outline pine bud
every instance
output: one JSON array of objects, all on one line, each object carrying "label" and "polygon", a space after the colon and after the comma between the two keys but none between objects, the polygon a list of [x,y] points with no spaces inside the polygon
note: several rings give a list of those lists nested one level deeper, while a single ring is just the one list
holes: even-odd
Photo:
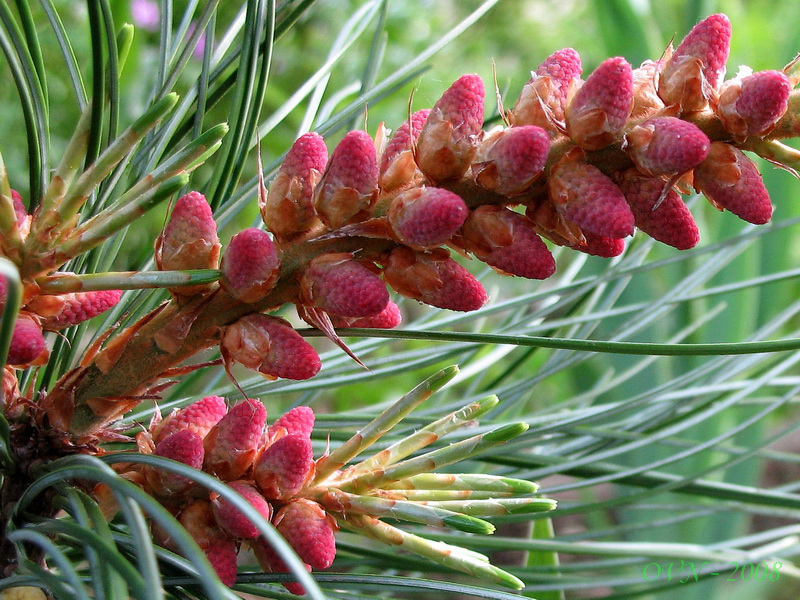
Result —
[{"label": "pine bud", "polygon": [[326,569],[333,563],[336,551],[334,533],[336,529],[332,518],[328,516],[322,507],[312,500],[302,498],[293,501],[282,508],[275,517],[274,522],[275,526],[303,561],[315,569]]},{"label": "pine bud", "polygon": [[618,185],[625,195],[633,213],[636,226],[656,240],[681,250],[693,248],[699,242],[699,231],[691,214],[677,192],[670,189],[657,209],[653,210],[661,195],[665,185],[664,180],[643,175],[634,169],[630,169],[622,174]]},{"label": "pine bud", "polygon": [[215,572],[225,586],[231,587],[235,585],[238,571],[237,566],[238,560],[237,556],[238,552],[236,543],[233,539],[226,537],[216,537],[211,539],[209,545],[203,549]]},{"label": "pine bud", "polygon": [[313,193],[328,160],[327,149],[323,138],[314,131],[301,136],[296,140],[287,154],[276,176],[272,181],[266,203],[261,208],[262,217],[268,229],[281,241],[288,240],[309,231],[317,220],[313,202]]},{"label": "pine bud", "polygon": [[602,236],[598,236],[587,232],[584,237],[585,239],[584,243],[580,244],[571,245],[572,248],[587,254],[604,258],[612,258],[621,254],[625,248],[625,242],[621,239],[614,239]]},{"label": "pine bud", "polygon": [[409,120],[404,121],[398,128],[384,149],[380,162],[380,176],[379,181],[381,189],[385,191],[396,189],[412,181],[417,173],[417,168],[413,156],[413,147],[416,143],[425,121],[430,113],[430,109],[424,109],[411,114],[409,129]]},{"label": "pine bud", "polygon": [[565,116],[568,134],[577,145],[586,150],[596,150],[606,147],[621,137],[622,131],[633,108],[633,82],[631,65],[622,57],[613,57],[601,63],[576,93],[567,107]]},{"label": "pine bud", "polygon": [[12,189],[11,194],[16,217],[16,222],[22,238],[26,238],[29,232],[32,218],[28,213],[22,198],[20,194],[16,190]]},{"label": "pine bud", "polygon": [[[260,534],[257,526],[228,501],[221,496],[217,496],[212,501],[212,508],[216,522],[222,530],[230,537],[248,539],[257,538]],[[272,519],[272,507],[258,491],[250,484],[245,481],[234,481],[229,483],[229,487],[236,491],[268,521]]]},{"label": "pine bud", "polygon": [[[253,541],[252,548],[258,563],[266,573],[289,573],[290,570],[280,555],[276,552],[265,538],[261,537]],[[283,582],[282,585],[291,593],[297,595],[305,595],[305,588],[300,584],[296,582]],[[310,572],[312,567],[304,563],[306,570]]]},{"label": "pine bud", "polygon": [[240,319],[230,326],[225,327],[221,343],[221,348],[224,358],[238,362],[267,376],[298,380],[307,379],[316,375],[321,366],[320,359],[313,347],[283,319],[260,314],[251,314]]},{"label": "pine bud", "polygon": [[101,290],[95,291],[70,293],[59,295],[41,295],[34,298],[28,303],[27,308],[43,318],[41,324],[43,329],[47,331],[57,331],[75,325],[99,315],[117,304],[123,294],[122,290]]},{"label": "pine bud", "polygon": [[779,71],[764,71],[751,74],[748,68],[742,74],[722,85],[717,113],[724,127],[738,138],[743,139],[749,136],[766,136],[788,109],[788,101],[792,86],[787,76]]},{"label": "pine bud", "polygon": [[523,193],[543,171],[549,153],[550,139],[546,131],[538,126],[520,126],[500,131],[487,137],[478,149],[476,161],[472,168],[476,181],[482,187],[493,190],[500,194],[511,197]]},{"label": "pine bud", "polygon": [[229,411],[210,431],[204,440],[205,455],[204,469],[225,481],[240,479],[250,468],[255,458],[262,439],[266,417],[266,408],[256,399],[247,399]]},{"label": "pine bud", "polygon": [[217,396],[207,396],[167,416],[155,429],[152,433],[153,439],[157,444],[171,435],[179,431],[188,430],[193,432],[201,438],[205,438],[208,433],[227,412],[227,406],[223,397]]},{"label": "pine bud", "polygon": [[623,194],[615,184],[596,167],[582,162],[563,162],[554,167],[549,180],[549,190],[552,203],[565,218],[575,223],[583,230],[600,236],[619,239],[633,234],[634,219]]},{"label": "pine bud", "polygon": [[298,434],[309,438],[314,427],[315,419],[315,415],[312,408],[305,406],[297,406],[284,414],[280,417],[268,428],[268,437],[273,440],[278,430],[283,429],[288,434]]},{"label": "pine bud", "polygon": [[235,540],[222,533],[215,521],[210,503],[206,500],[197,500],[183,509],[178,517],[179,521],[206,555],[215,571],[225,585],[230,586],[235,585],[237,573],[237,549]]},{"label": "pine bud", "polygon": [[[204,457],[203,439],[192,430],[184,429],[166,437],[156,444],[154,454],[180,462],[196,469],[202,469]],[[150,488],[155,494],[166,497],[183,494],[195,483],[190,479],[178,474],[157,468],[148,466],[145,470],[145,475]]]},{"label": "pine bud", "polygon": [[331,229],[336,229],[344,225],[363,220],[369,216],[369,212],[377,197],[378,179],[378,172],[376,150],[373,140],[366,132],[356,130],[348,133],[336,147],[330,159],[319,183],[315,188],[314,203],[317,213],[324,224]]},{"label": "pine bud", "polygon": [[475,149],[482,133],[484,114],[484,100],[485,92],[483,82],[477,74],[468,74],[461,77],[449,87],[434,106],[427,118],[418,139],[416,154],[416,160],[422,172],[433,182],[459,178],[467,171],[475,153]]},{"label": "pine bud", "polygon": [[7,356],[6,363],[16,367],[23,368],[28,366],[47,352],[45,341],[40,327],[36,321],[26,315],[18,315],[14,328]]},{"label": "pine bud", "polygon": [[678,105],[681,111],[685,112],[702,110],[706,107],[709,98],[719,86],[725,74],[725,65],[728,59],[731,34],[731,25],[725,14],[715,14],[698,23],[687,35],[665,63],[658,84],[658,94],[667,105]]},{"label": "pine bud", "polygon": [[[203,194],[194,191],[185,195],[178,200],[166,226],[156,243],[156,263],[161,270],[216,269],[218,265],[220,248],[216,225],[210,207]],[[199,286],[179,287],[170,290],[179,295],[192,295],[208,290],[208,284]]]},{"label": "pine bud", "polygon": [[708,154],[711,141],[696,125],[674,117],[660,117],[645,122],[626,135],[627,151],[641,172],[651,175],[663,175],[687,172],[704,160]]},{"label": "pine bud", "polygon": [[313,473],[314,462],[310,438],[300,433],[291,433],[280,438],[265,449],[259,458],[255,466],[253,475],[257,485],[267,499],[285,501],[297,494],[302,488]]},{"label": "pine bud", "polygon": [[488,299],[483,287],[466,269],[450,258],[449,254],[446,250],[438,249],[425,253],[416,252],[406,247],[400,246],[392,250],[387,261],[384,274],[386,280],[398,293],[436,307],[459,311],[471,311],[479,309]]},{"label": "pine bud", "polygon": [[437,247],[450,239],[463,224],[468,214],[467,206],[458,195],[445,189],[421,186],[409,190],[396,197],[392,202],[388,211],[388,220],[393,232],[402,243],[419,250]]},{"label": "pine bud", "polygon": [[225,290],[238,300],[249,303],[256,302],[268,294],[274,286],[280,273],[280,259],[278,251],[267,233],[256,228],[249,228],[233,236],[224,253],[221,268],[223,274],[222,285]]},{"label": "pine bud", "polygon": [[536,125],[548,131],[555,132],[553,120],[560,122],[564,120],[564,112],[570,87],[577,87],[582,73],[581,58],[573,48],[566,48],[556,52],[547,58],[537,69],[528,83],[524,86],[512,112],[513,126]]},{"label": "pine bud", "polygon": [[312,261],[300,280],[303,302],[317,307],[331,314],[347,317],[365,317],[378,314],[385,308],[389,300],[389,294],[380,278],[369,269],[346,253],[336,253],[319,256]]},{"label": "pine bud", "polygon": [[772,217],[772,206],[769,196],[757,167],[744,153],[734,146],[721,142],[712,142],[709,157],[694,170],[694,187],[702,193],[718,208],[728,210],[740,218],[754,224],[766,224]]},{"label": "pine bud", "polygon": [[486,205],[478,208],[472,212],[463,229],[462,240],[466,250],[473,253],[481,260],[502,272],[532,279],[544,279],[555,273],[555,261],[544,243],[535,232],[534,227],[527,218],[508,209],[496,206]]},{"label": "pine bud", "polygon": [[382,311],[376,315],[369,317],[351,318],[331,316],[331,320],[334,327],[353,327],[362,328],[391,329],[398,326],[402,321],[402,314],[397,304],[390,300]]}]

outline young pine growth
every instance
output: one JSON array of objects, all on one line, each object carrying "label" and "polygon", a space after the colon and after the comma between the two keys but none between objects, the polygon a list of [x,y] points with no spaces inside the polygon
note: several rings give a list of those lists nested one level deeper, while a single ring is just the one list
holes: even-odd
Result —
[{"label": "young pine growth", "polygon": [[550,138],[544,129],[534,126],[519,126],[489,134],[478,148],[476,162],[472,167],[472,172],[478,185],[509,197],[519,195],[529,188],[536,178],[543,172],[549,152]]},{"label": "young pine growth", "polygon": [[539,66],[528,83],[524,86],[511,114],[511,119],[514,126],[535,125],[553,134],[557,132],[555,124],[563,122],[567,99],[572,88],[577,90],[582,72],[581,58],[573,48],[565,48],[552,54]]},{"label": "young pine growth", "polygon": [[723,126],[737,138],[742,140],[749,136],[766,136],[782,116],[786,113],[790,93],[793,86],[785,74],[774,70],[749,74],[750,69],[743,69],[743,73],[724,84],[721,89],[719,101],[716,111]]},{"label": "young pine growth", "polygon": [[389,294],[380,278],[371,270],[358,261],[353,259],[350,254],[338,253],[324,255],[314,259],[305,271],[301,280],[302,302],[319,308],[326,312],[343,317],[368,317],[380,313],[389,302]]},{"label": "young pine growth", "polygon": [[241,478],[250,468],[257,455],[266,420],[266,410],[260,401],[252,399],[247,399],[230,410],[210,431],[204,439],[205,456],[203,468],[226,482]]},{"label": "young pine growth", "polygon": [[423,126],[430,113],[430,109],[423,109],[412,114],[409,120],[404,121],[398,128],[387,144],[381,156],[379,182],[381,190],[388,191],[398,188],[413,181],[418,172],[413,150]]},{"label": "young pine growth", "polygon": [[405,192],[394,199],[389,208],[387,216],[391,229],[400,242],[414,249],[421,250],[434,248],[448,241],[463,224],[468,214],[467,206],[461,198],[454,193],[444,189],[422,186]]},{"label": "young pine growth", "polygon": [[[219,496],[211,500],[212,508],[215,520],[222,531],[232,538],[249,539],[257,538],[260,534],[258,528],[241,512],[227,500]],[[253,485],[245,481],[233,481],[227,485],[237,492],[269,522],[272,517],[273,511],[272,507]]]},{"label": "young pine growth", "polygon": [[258,301],[269,293],[277,281],[280,270],[280,259],[278,250],[267,233],[256,228],[249,228],[235,235],[226,248],[223,257],[221,267],[223,275],[222,286],[233,297],[244,302],[250,303]]},{"label": "young pine growth", "polygon": [[702,162],[708,154],[711,142],[705,134],[694,124],[672,117],[659,117],[647,121],[626,135],[627,151],[640,172],[651,175],[667,175],[687,172]]},{"label": "young pine growth", "polygon": [[28,303],[27,308],[42,317],[41,324],[43,331],[56,331],[79,324],[100,314],[116,305],[119,301],[123,292],[119,290],[99,290],[101,291],[80,292],[57,295],[43,295],[37,296]]}]

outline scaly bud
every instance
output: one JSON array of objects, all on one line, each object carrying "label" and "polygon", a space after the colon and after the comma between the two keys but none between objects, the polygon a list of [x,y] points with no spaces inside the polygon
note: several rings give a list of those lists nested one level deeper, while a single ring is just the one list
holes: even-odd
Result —
[{"label": "scaly bud", "polygon": [[[166,226],[156,243],[156,265],[161,270],[216,269],[218,265],[220,248],[216,225],[210,207],[203,194],[193,191],[183,196],[178,200]],[[179,287],[170,290],[179,295],[193,295],[209,289],[208,284],[199,286]]]},{"label": "scaly bud", "polygon": [[397,304],[390,300],[384,310],[376,315],[369,317],[351,318],[331,316],[331,321],[334,327],[355,327],[362,328],[391,329],[398,326],[402,321],[402,314]]},{"label": "scaly bud", "polygon": [[612,258],[621,254],[625,248],[625,242],[621,239],[614,239],[597,235],[587,232],[584,236],[584,243],[568,245],[572,248],[587,254],[604,258]]},{"label": "scaly bud", "polygon": [[16,217],[17,226],[23,239],[28,235],[30,228],[32,218],[28,213],[21,196],[16,190],[12,189],[11,194]]},{"label": "scaly bud", "polygon": [[269,439],[273,439],[279,429],[284,429],[287,434],[299,434],[306,437],[310,437],[315,421],[315,415],[313,409],[306,406],[297,406],[284,414],[280,417],[269,427],[268,434]]},{"label": "scaly bud", "polygon": [[117,304],[123,294],[122,290],[101,290],[95,291],[70,293],[58,295],[39,295],[29,302],[26,308],[42,317],[41,327],[47,331],[57,331],[75,325],[99,315]]},{"label": "scaly bud", "polygon": [[19,315],[15,324],[6,361],[7,364],[21,368],[27,367],[41,356],[47,352],[46,346],[41,327],[32,318],[23,315]]},{"label": "scaly bud", "polygon": [[152,432],[152,437],[156,444],[178,431],[187,430],[194,432],[201,438],[205,438],[208,433],[227,412],[227,406],[223,397],[217,396],[208,396],[168,415]]},{"label": "scaly bud", "polygon": [[[229,502],[221,496],[217,496],[212,501],[212,508],[216,522],[227,535],[234,538],[253,539],[261,535],[255,524]],[[272,507],[258,491],[250,484],[245,481],[234,481],[227,485],[237,492],[261,514],[265,520],[270,521],[272,517]]]},{"label": "scaly bud", "polygon": [[409,190],[396,197],[390,205],[387,216],[393,232],[402,243],[419,250],[437,247],[449,240],[463,224],[469,212],[466,205],[459,195],[444,189],[421,186]]},{"label": "scaly bud", "polygon": [[413,156],[413,147],[416,143],[423,126],[430,112],[430,109],[424,109],[411,114],[409,129],[409,120],[404,121],[394,134],[386,146],[381,157],[379,183],[382,190],[386,191],[398,188],[412,181],[417,173],[417,168]]},{"label": "scaly bud", "polygon": [[461,77],[449,87],[436,103],[428,116],[419,136],[416,151],[416,161],[423,173],[434,182],[459,178],[466,172],[473,158],[482,130],[484,115],[484,100],[485,92],[483,82],[477,74],[468,74]]},{"label": "scaly bud", "polygon": [[348,133],[336,147],[318,184],[315,189],[314,202],[317,213],[324,224],[331,229],[336,229],[344,225],[363,220],[369,215],[369,211],[377,198],[378,184],[378,172],[376,150],[373,140],[366,132],[357,130]]},{"label": "scaly bud", "polygon": [[521,126],[503,130],[489,135],[478,148],[476,162],[472,167],[476,182],[483,187],[493,190],[502,195],[511,197],[523,193],[543,171],[549,153],[550,137],[544,129],[536,126]]},{"label": "scaly bud", "polygon": [[562,122],[564,118],[564,112],[570,87],[576,87],[583,72],[580,57],[574,49],[566,48],[556,52],[547,58],[537,69],[528,83],[524,86],[512,112],[514,126],[536,125],[548,131],[555,132],[553,121]]},{"label": "scaly bud", "polygon": [[630,169],[621,175],[618,184],[630,205],[637,227],[658,241],[682,250],[694,247],[699,242],[699,231],[691,214],[677,192],[671,189],[666,195],[660,205],[654,211],[654,207],[658,201],[666,184],[662,179],[646,176],[634,169]]},{"label": "scaly bud", "polygon": [[225,327],[221,343],[221,351],[226,361],[234,360],[267,376],[298,380],[307,379],[314,376],[321,367],[320,359],[313,347],[283,319],[260,314],[251,314],[240,319],[230,326]]},{"label": "scaly bud", "polygon": [[720,210],[726,209],[745,221],[755,224],[766,224],[772,217],[772,206],[769,196],[757,167],[744,153],[734,146],[721,142],[713,142],[709,155],[694,171],[694,187],[702,193]]},{"label": "scaly bud", "polygon": [[[288,567],[280,555],[276,552],[265,538],[261,537],[252,543],[252,548],[258,563],[266,573],[289,573],[290,571]],[[296,582],[285,582],[281,584],[291,593],[297,595],[305,595],[305,588],[300,584]],[[304,563],[306,570],[310,572],[312,567]]]},{"label": "scaly bud", "polygon": [[710,140],[696,125],[675,117],[659,117],[645,122],[626,135],[627,151],[640,171],[650,175],[662,175],[682,173],[692,169],[707,157],[710,147]]},{"label": "scaly bud", "polygon": [[255,458],[260,445],[266,419],[266,410],[260,401],[253,399],[247,399],[229,411],[210,431],[204,440],[205,454],[204,469],[225,481],[240,479],[250,468]]},{"label": "scaly bud", "polygon": [[237,549],[235,540],[222,533],[215,521],[210,503],[206,500],[197,500],[183,509],[178,517],[179,521],[206,555],[215,571],[225,585],[231,586],[236,582],[237,568]]},{"label": "scaly bud", "polygon": [[314,131],[301,136],[296,140],[287,154],[276,176],[272,181],[266,203],[261,208],[262,217],[268,229],[281,241],[288,240],[309,231],[316,221],[316,215],[313,203],[313,193],[328,160],[327,149],[323,138]]},{"label": "scaly bud", "polygon": [[769,133],[777,122],[785,113],[788,107],[788,101],[792,86],[787,76],[779,71],[764,71],[751,74],[747,69],[737,77],[723,84],[717,109],[717,113],[724,127],[738,138],[743,139],[749,136],[763,136]]},{"label": "scaly bud", "polygon": [[619,138],[633,107],[633,83],[631,66],[624,58],[615,57],[608,59],[599,65],[574,96],[567,107],[565,115],[568,134],[577,145],[587,150],[597,150],[608,146]]},{"label": "scaly bud", "polygon": [[275,526],[303,561],[315,569],[326,569],[332,564],[336,553],[334,534],[336,528],[332,518],[328,516],[322,507],[314,501],[302,498],[293,501],[282,508],[275,517],[274,522]]},{"label": "scaly bud", "polygon": [[314,461],[310,438],[300,433],[291,433],[280,438],[265,449],[255,465],[253,475],[257,485],[265,497],[272,500],[285,501],[297,494],[313,474]]},{"label": "scaly bud", "polygon": [[555,273],[555,261],[544,243],[536,233],[533,226],[527,218],[506,208],[492,205],[480,206],[471,213],[463,228],[462,239],[465,249],[474,254],[481,260],[502,272],[532,279],[544,279]]},{"label": "scaly bud", "polygon": [[658,94],[667,105],[678,105],[681,111],[687,112],[701,110],[706,107],[709,98],[719,86],[724,76],[730,46],[731,26],[727,17],[723,14],[715,14],[698,23],[687,35],[665,63],[660,75],[658,86]]},{"label": "scaly bud", "polygon": [[256,228],[249,228],[233,236],[224,253],[221,268],[223,274],[222,285],[225,290],[238,300],[249,303],[256,302],[268,294],[276,283],[280,270],[280,259],[278,251],[267,233]]},{"label": "scaly bud", "polygon": [[[201,469],[203,465],[204,451],[202,438],[194,432],[188,429],[183,429],[166,437],[156,444],[154,454],[180,462],[196,469]],[[161,496],[168,497],[183,494],[195,483],[190,479],[180,475],[154,467],[148,467],[144,470],[147,482],[154,493]]]},{"label": "scaly bud", "polygon": [[315,306],[331,314],[347,317],[366,317],[380,313],[386,306],[389,300],[389,294],[380,278],[369,269],[346,253],[334,253],[320,256],[312,260],[302,277],[300,282],[303,302]]},{"label": "scaly bud", "polygon": [[585,231],[604,237],[619,239],[633,234],[634,218],[622,192],[610,179],[594,166],[581,162],[566,161],[554,166],[549,181],[549,189],[551,201],[558,211]]},{"label": "scaly bud", "polygon": [[436,307],[459,311],[470,311],[479,309],[487,301],[487,295],[482,285],[466,269],[450,258],[449,253],[441,248],[424,253],[416,252],[406,247],[400,246],[392,250],[386,263],[384,274],[386,280],[398,293]]}]

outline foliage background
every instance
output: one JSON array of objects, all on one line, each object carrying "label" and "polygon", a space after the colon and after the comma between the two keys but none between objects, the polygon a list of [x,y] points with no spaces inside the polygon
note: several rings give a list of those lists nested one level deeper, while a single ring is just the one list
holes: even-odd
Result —
[{"label": "foliage background", "polygon": [[[495,541],[477,540],[478,547],[530,552],[503,557],[529,585],[524,594],[539,598],[748,598],[797,598],[798,579],[783,575],[779,581],[727,582],[728,571],[693,584],[643,582],[642,569],[649,563],[709,562],[725,569],[731,561],[781,560],[788,567],[800,548],[800,496],[796,495],[800,442],[797,432],[797,356],[782,354],[725,358],[692,356],[652,357],[418,340],[366,340],[352,345],[373,370],[366,373],[329,349],[323,374],[307,383],[266,382],[241,375],[247,392],[264,398],[273,416],[293,404],[308,403],[321,413],[316,449],[345,438],[383,405],[438,368],[458,361],[463,375],[419,412],[418,423],[487,393],[496,392],[503,402],[491,422],[522,418],[533,426],[527,436],[472,468],[541,480],[544,493],[562,500],[552,522],[556,536],[546,541],[547,520],[541,519],[533,538],[529,519],[510,519]],[[728,342],[797,336],[800,185],[788,174],[761,163],[776,209],[774,223],[758,230],[715,210],[701,198],[689,201],[702,232],[699,248],[681,253],[638,237],[620,260],[610,261],[559,252],[559,275],[542,283],[510,279],[477,269],[493,300],[479,312],[460,316],[405,303],[406,329],[454,329],[476,333],[526,333],[574,338],[621,339],[645,342]],[[775,1],[511,0],[500,2],[469,30],[425,62],[429,69],[369,108],[369,131],[382,121],[394,128],[404,119],[412,90],[415,109],[432,105],[447,85],[464,72],[477,72],[490,84],[493,60],[506,107],[510,107],[532,70],[555,49],[570,45],[581,53],[586,74],[608,56],[623,55],[633,64],[659,56],[672,36],[679,40],[695,22],[714,12],[726,12],[734,28],[728,76],[742,63],[756,70],[783,67],[800,49],[800,13],[792,3]],[[319,0],[277,44],[261,119],[269,118],[322,64],[345,23],[365,2]],[[480,5],[469,0],[390,2],[378,39],[386,41],[375,83],[401,69]],[[79,112],[60,54],[39,4],[31,3],[45,53],[52,108],[50,128],[53,157],[61,155]],[[159,33],[139,30],[120,84],[124,123],[142,113],[153,82],[158,58]],[[357,96],[372,51],[377,16],[333,68],[320,105],[334,112]],[[27,184],[26,144],[15,87],[0,85],[0,138],[13,185],[25,195]],[[377,548],[363,556],[360,542],[344,535],[335,572],[417,575],[420,565]],[[164,217],[163,208],[132,226],[112,266],[117,270],[140,268],[147,261]],[[281,119],[261,143],[265,165],[276,161],[304,126],[308,105],[305,101]],[[55,1],[88,82],[90,46],[85,3]],[[378,588],[344,577],[323,584],[332,597],[401,596],[430,597],[443,591]],[[220,372],[191,377],[171,392],[167,405],[216,392],[237,397]],[[253,191],[223,232],[223,241],[257,217]],[[196,84],[202,65],[191,61],[175,87],[180,92]],[[238,9],[238,3],[222,2],[216,20],[227,24]],[[116,24],[130,20],[128,2],[112,2]],[[208,125],[227,118],[226,101],[206,115]],[[448,572],[435,575],[443,581],[476,583]],[[196,172],[192,184],[201,187],[211,168]],[[177,21],[188,3],[176,1],[172,10]],[[256,169],[253,153],[243,179],[250,180]],[[362,127],[363,115],[348,118],[349,127]],[[149,415],[144,408],[129,418],[143,422]],[[671,482],[684,494],[660,489]],[[331,149],[344,130],[329,137]]]}]

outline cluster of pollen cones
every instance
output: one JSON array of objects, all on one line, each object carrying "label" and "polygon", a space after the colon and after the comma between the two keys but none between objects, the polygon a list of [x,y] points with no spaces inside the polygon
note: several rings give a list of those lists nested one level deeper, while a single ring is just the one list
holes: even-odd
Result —
[{"label": "cluster of pollen cones", "polygon": [[[148,428],[137,436],[138,450],[198,468],[226,483],[282,535],[309,571],[329,568],[336,555],[335,534],[341,527],[425,556],[450,567],[512,587],[521,587],[518,579],[459,548],[430,542],[382,521],[381,517],[478,533],[491,533],[495,527],[480,517],[553,510],[555,501],[534,496],[538,486],[527,481],[484,475],[439,475],[432,471],[502,443],[526,430],[524,423],[512,424],[406,460],[402,460],[455,429],[475,424],[474,418],[498,404],[493,396],[449,414],[361,462],[346,464],[457,373],[453,366],[428,379],[340,447],[314,460],[311,437],[316,417],[310,407],[296,406],[267,427],[267,412],[260,401],[250,398],[229,409],[220,396],[207,396],[161,419],[158,412]],[[276,551],[257,525],[230,501],[183,475],[157,466],[124,464],[119,468],[124,477],[142,487],[168,508],[204,552],[225,585],[236,583],[240,549],[251,549],[261,569],[270,574],[291,572],[280,552]],[[110,488],[101,483],[93,490],[106,516],[110,519],[119,508]],[[181,549],[160,526],[153,524],[153,536],[163,546],[179,553]],[[305,591],[300,583],[284,583],[288,590],[302,595]]]}]

